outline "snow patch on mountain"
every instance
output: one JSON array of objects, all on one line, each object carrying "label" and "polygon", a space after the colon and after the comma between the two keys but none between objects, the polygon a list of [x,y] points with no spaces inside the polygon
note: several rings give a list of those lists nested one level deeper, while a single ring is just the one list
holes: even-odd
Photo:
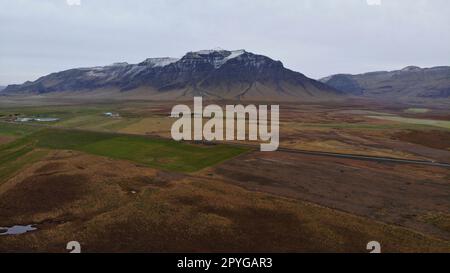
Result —
[{"label": "snow patch on mountain", "polygon": [[219,47],[215,47],[217,48],[211,49],[201,50],[193,52],[194,53],[201,55],[207,55],[217,52],[228,52],[228,51],[223,49]]},{"label": "snow patch on mountain", "polygon": [[208,57],[208,56],[213,54],[213,56],[211,62],[216,69],[221,67],[223,65],[230,60],[231,60],[240,56],[246,52],[245,50],[236,50],[230,51],[219,48],[214,48],[216,49],[203,50],[192,52],[193,53],[201,56],[202,57]]},{"label": "snow patch on mountain", "polygon": [[147,59],[143,62],[138,65],[147,65],[153,67],[163,67],[178,61],[179,59],[177,58],[164,57],[160,58],[149,58]]},{"label": "snow patch on mountain", "polygon": [[224,64],[230,60],[234,59],[240,56],[245,53],[245,50],[237,50],[233,51],[230,51],[230,54],[224,58],[215,62],[214,66],[216,67],[214,68],[218,68],[220,67]]}]

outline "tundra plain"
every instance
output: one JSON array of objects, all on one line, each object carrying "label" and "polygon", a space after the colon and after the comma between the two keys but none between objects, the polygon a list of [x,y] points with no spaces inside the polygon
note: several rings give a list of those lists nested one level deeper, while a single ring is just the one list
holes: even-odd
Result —
[{"label": "tundra plain", "polygon": [[[0,236],[0,252],[65,252],[66,243],[73,240],[79,241],[84,252],[340,252],[366,252],[367,241],[380,241],[383,252],[450,252],[450,168],[444,164],[450,164],[450,113],[448,105],[423,106],[355,100],[342,103],[281,103],[280,111],[280,151],[261,153],[256,142],[213,143],[177,142],[170,139],[170,128],[174,120],[169,117],[173,102],[132,101],[93,103],[59,100],[4,100],[0,101],[0,228],[31,224],[37,229],[23,234]],[[320,152],[375,157],[371,160],[301,153],[303,151]],[[53,122],[17,122],[24,117],[59,118]],[[409,163],[386,161],[382,158],[413,160]],[[105,112],[118,113],[117,117],[107,117]]]}]

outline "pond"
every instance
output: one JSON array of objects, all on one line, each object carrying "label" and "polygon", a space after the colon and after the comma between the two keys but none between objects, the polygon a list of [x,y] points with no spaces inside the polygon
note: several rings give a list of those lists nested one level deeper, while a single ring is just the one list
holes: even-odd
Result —
[{"label": "pond", "polygon": [[18,225],[14,225],[16,226],[8,227],[0,227],[0,236],[7,235],[17,235],[25,233],[36,230],[38,228],[33,227],[33,225],[28,225],[24,226]]},{"label": "pond", "polygon": [[18,118],[17,117],[16,122],[55,122],[60,121],[60,118],[50,118],[52,117],[47,118],[43,118],[27,117],[21,117],[23,118]]}]

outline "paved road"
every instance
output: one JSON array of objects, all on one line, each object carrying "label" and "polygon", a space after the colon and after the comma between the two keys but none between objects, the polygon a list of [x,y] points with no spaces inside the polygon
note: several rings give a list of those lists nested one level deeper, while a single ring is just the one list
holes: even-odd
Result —
[{"label": "paved road", "polygon": [[[399,158],[383,157],[367,155],[350,154],[342,153],[325,152],[321,151],[315,151],[296,149],[287,148],[279,147],[278,151],[282,152],[302,154],[318,156],[322,156],[340,158],[341,158],[370,161],[381,162],[387,162],[409,164],[424,165],[440,167],[445,167],[450,168],[450,164],[448,163],[440,162],[425,160],[401,159]],[[259,150],[260,145],[246,144],[232,143],[228,143],[228,145],[245,146],[254,148]]]},{"label": "paved road", "polygon": [[430,161],[422,160],[398,159],[399,158],[381,157],[364,155],[346,154],[339,153],[323,152],[300,150],[283,148],[279,148],[279,151],[312,155],[323,156],[352,159],[382,162],[402,163],[409,164],[426,165],[430,166],[445,167],[449,167],[450,169],[450,164],[441,162]]}]

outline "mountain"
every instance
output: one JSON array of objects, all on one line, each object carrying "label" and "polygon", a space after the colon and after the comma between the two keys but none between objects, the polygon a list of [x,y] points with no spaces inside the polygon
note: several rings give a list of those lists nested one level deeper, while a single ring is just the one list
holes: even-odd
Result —
[{"label": "mountain", "polygon": [[415,66],[408,66],[403,69],[394,71],[384,71],[353,75],[347,74],[340,74],[334,75],[321,79],[320,81],[350,95],[389,99],[394,98],[420,99],[427,98],[441,99],[450,98],[450,66],[444,66],[429,68],[422,68]]},{"label": "mountain", "polygon": [[181,99],[199,95],[219,99],[269,99],[274,100],[315,99],[333,98],[343,96],[341,92],[318,81],[311,79],[300,73],[285,68],[280,61],[276,61],[268,57],[241,50],[232,51],[218,49],[189,52],[179,59],[173,58],[150,58],[138,64],[118,63],[109,66],[86,68],[78,68],[50,74],[32,82],[28,82],[18,85],[10,85],[1,93],[8,94],[46,94],[59,93],[74,94],[78,91],[84,92],[103,93],[109,96],[118,95],[132,97],[136,95],[157,99]]},{"label": "mountain", "polygon": [[0,86],[0,92],[6,88],[6,86]]}]

